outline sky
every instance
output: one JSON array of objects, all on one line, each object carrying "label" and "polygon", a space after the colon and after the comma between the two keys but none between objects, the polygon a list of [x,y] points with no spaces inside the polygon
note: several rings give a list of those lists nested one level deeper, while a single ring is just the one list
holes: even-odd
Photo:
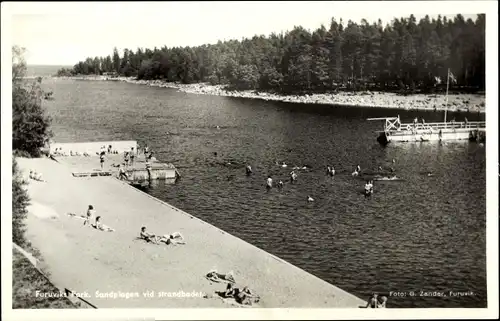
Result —
[{"label": "sky", "polygon": [[477,5],[470,5],[471,2],[423,2],[359,2],[307,1],[303,2],[138,2],[69,3],[20,4],[10,3],[13,7],[10,11],[11,43],[27,48],[25,57],[29,65],[73,65],[86,57],[105,56],[112,53],[113,48],[123,49],[150,48],[166,46],[193,46],[256,35],[284,32],[298,25],[313,30],[324,24],[328,29],[331,18],[360,22],[364,18],[370,23],[381,19],[385,25],[395,18],[404,17],[414,14],[417,19],[426,16],[435,17],[439,14],[450,17],[460,13],[475,20],[476,13],[482,13]]}]

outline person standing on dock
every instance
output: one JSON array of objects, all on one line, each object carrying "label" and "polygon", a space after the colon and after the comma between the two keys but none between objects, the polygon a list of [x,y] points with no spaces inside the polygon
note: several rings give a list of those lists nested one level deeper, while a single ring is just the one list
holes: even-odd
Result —
[{"label": "person standing on dock", "polygon": [[135,156],[135,152],[134,147],[131,147],[130,156],[130,162],[133,167],[134,164]]},{"label": "person standing on dock", "polygon": [[103,169],[104,160],[105,156],[105,153],[101,153],[100,158],[100,162],[101,172]]},{"label": "person standing on dock", "polygon": [[149,148],[147,144],[145,144],[144,150],[144,154],[145,158],[148,158]]},{"label": "person standing on dock", "polygon": [[124,152],[124,160],[127,167],[128,167],[130,158],[129,156],[129,152]]},{"label": "person standing on dock", "polygon": [[152,168],[151,164],[149,160],[150,159],[148,159],[145,164],[148,175],[148,180],[150,184],[152,180],[152,171],[151,173]]}]

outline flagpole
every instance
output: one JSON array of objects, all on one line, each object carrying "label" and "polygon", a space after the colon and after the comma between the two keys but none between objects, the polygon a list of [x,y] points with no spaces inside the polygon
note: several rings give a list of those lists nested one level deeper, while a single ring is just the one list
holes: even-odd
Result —
[{"label": "flagpole", "polygon": [[447,80],[446,95],[445,111],[444,118],[445,128],[447,127],[446,123],[447,117],[447,113],[448,97],[449,85],[449,81],[450,69],[448,68],[447,76]]}]

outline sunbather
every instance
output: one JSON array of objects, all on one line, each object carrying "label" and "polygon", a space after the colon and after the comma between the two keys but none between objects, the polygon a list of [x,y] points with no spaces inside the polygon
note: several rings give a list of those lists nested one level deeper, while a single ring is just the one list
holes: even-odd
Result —
[{"label": "sunbather", "polygon": [[106,231],[111,232],[115,230],[102,224],[101,219],[100,221],[101,216],[97,216],[95,220],[95,224],[91,224],[91,226],[97,229],[102,231]]},{"label": "sunbather", "polygon": [[231,272],[230,272],[226,274],[221,274],[214,270],[213,270],[208,273],[207,273],[206,277],[210,280],[214,282],[224,282],[235,283],[234,277],[233,276]]},{"label": "sunbather", "polygon": [[173,244],[185,244],[185,242],[183,237],[179,232],[175,232],[169,235],[165,235],[159,239],[159,242],[164,242],[168,245]]},{"label": "sunbather", "polygon": [[259,301],[260,298],[256,295],[252,293],[248,287],[246,286],[242,289],[235,287],[234,287],[231,283],[227,285],[226,290],[225,292],[218,292],[221,297],[226,298],[234,298],[237,303],[244,305],[250,305]]},{"label": "sunbather", "polygon": [[[258,302],[258,296],[256,296],[251,292],[249,288],[245,286],[240,292],[236,287],[236,292],[235,299],[237,303],[245,305],[250,305],[254,302]],[[252,299],[256,299],[257,300],[252,300]]]},{"label": "sunbather", "polygon": [[159,243],[159,239],[157,236],[146,231],[146,227],[144,225],[142,228],[141,226],[140,238],[143,239],[148,242],[153,242],[151,243],[157,244]]}]

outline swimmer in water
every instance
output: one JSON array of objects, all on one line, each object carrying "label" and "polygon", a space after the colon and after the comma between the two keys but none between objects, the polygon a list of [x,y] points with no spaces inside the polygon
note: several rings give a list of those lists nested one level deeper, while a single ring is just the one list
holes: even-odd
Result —
[{"label": "swimmer in water", "polygon": [[291,183],[294,183],[295,182],[297,178],[297,173],[296,175],[295,171],[293,171],[290,173],[291,177]]},{"label": "swimmer in water", "polygon": [[335,170],[333,166],[331,166],[330,172],[330,176],[334,177],[333,176],[335,175]]},{"label": "swimmer in water", "polygon": [[358,173],[357,169],[350,175],[354,176],[358,176],[359,175],[359,171]]},{"label": "swimmer in water", "polygon": [[357,165],[356,170],[358,173],[362,170],[361,169],[359,165]]},{"label": "swimmer in water", "polygon": [[282,180],[281,179],[278,183],[278,188],[281,189],[284,187],[284,184]]},{"label": "swimmer in water", "polygon": [[307,201],[309,202],[313,202],[314,200],[311,196],[307,196]]},{"label": "swimmer in water", "polygon": [[330,175],[331,173],[331,167],[329,166],[327,166],[327,175]]},{"label": "swimmer in water", "polygon": [[247,165],[246,168],[246,175],[251,175],[253,173],[252,170],[251,166],[249,165]]},{"label": "swimmer in water", "polygon": [[433,176],[434,174],[430,172],[426,175],[429,177]]},{"label": "swimmer in water", "polygon": [[269,190],[272,188],[272,177],[270,176],[269,175],[266,181],[266,189]]},{"label": "swimmer in water", "polygon": [[287,166],[288,165],[284,162],[283,161],[281,167],[286,168]]}]

